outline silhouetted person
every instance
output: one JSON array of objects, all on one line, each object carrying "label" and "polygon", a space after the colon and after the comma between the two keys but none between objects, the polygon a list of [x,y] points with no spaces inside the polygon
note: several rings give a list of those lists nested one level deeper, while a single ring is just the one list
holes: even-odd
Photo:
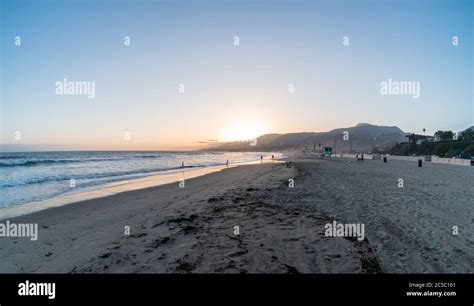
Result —
[{"label": "silhouetted person", "polygon": [[261,155],[261,163],[263,163],[263,155]]},{"label": "silhouetted person", "polygon": [[181,167],[184,168],[184,162],[183,160],[182,165]]},{"label": "silhouetted person", "polygon": [[227,160],[226,163],[226,167],[230,166],[229,165],[229,160]]}]

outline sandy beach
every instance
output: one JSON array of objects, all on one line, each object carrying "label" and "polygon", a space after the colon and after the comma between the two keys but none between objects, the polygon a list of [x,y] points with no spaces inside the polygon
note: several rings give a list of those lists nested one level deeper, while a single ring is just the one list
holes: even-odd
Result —
[{"label": "sandy beach", "polygon": [[[0,238],[0,272],[87,273],[153,272],[170,273],[472,273],[474,269],[474,223],[473,190],[474,170],[468,167],[425,163],[421,169],[414,162],[392,161],[385,164],[381,161],[358,162],[346,159],[324,159],[299,157],[291,159],[291,164],[269,163],[239,166],[187,180],[184,188],[178,187],[178,182],[161,186],[129,191],[36,212],[8,220],[18,223],[38,223],[39,237],[36,242],[26,238]],[[365,238],[361,241],[351,237],[325,237],[325,225],[334,221],[348,223],[360,223],[365,225]],[[453,235],[453,226],[457,226],[460,233]],[[289,179],[294,179],[294,188],[289,187]],[[403,189],[398,186],[400,177],[404,183]],[[128,226],[131,233],[124,233]]]}]

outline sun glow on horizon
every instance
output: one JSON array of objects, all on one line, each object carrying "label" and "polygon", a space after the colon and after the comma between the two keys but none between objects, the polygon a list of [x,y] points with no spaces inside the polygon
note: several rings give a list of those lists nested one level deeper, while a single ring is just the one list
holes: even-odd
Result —
[{"label": "sun glow on horizon", "polygon": [[247,122],[240,122],[232,124],[220,130],[219,130],[217,138],[219,142],[246,141],[252,140],[266,133],[267,129],[261,124],[256,122],[245,121]]}]

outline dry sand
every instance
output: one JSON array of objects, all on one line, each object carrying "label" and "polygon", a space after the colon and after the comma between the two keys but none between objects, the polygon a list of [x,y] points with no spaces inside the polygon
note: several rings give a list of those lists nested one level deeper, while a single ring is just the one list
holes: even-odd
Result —
[{"label": "dry sand", "polygon": [[[0,238],[0,272],[41,272],[104,273],[127,272],[201,273],[358,273],[473,272],[474,255],[473,168],[425,163],[423,168],[416,167],[416,163],[400,161],[370,161],[358,162],[341,159],[321,160],[320,159],[293,159],[290,169],[281,162],[242,166],[187,180],[184,188],[179,188],[178,183],[121,193],[107,197],[84,201],[37,212],[10,220],[11,222],[39,224],[39,241],[31,241],[27,238]],[[364,223],[366,240],[360,241],[354,238],[325,237],[324,225],[334,220],[345,223]],[[288,188],[288,178],[295,178],[295,188]],[[452,226],[459,226],[459,235],[452,235]],[[404,188],[398,188],[398,178],[404,178]],[[130,226],[130,236],[124,233],[124,226]],[[240,234],[234,235],[235,226],[239,226]]]}]

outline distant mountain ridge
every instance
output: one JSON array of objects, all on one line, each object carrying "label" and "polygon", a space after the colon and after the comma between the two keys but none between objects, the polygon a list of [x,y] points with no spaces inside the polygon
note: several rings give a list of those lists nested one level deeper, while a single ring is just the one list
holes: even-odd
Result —
[{"label": "distant mountain ridge", "polygon": [[[318,150],[325,146],[330,146],[338,152],[361,151],[372,151],[372,149],[383,148],[387,146],[392,146],[399,142],[406,141],[406,133],[396,126],[380,126],[367,123],[360,123],[353,127],[339,128],[326,132],[307,132],[276,134],[266,134],[257,138],[254,147],[251,142],[232,142],[223,144],[206,149],[209,150],[220,150],[224,151],[233,150],[242,151],[246,150],[257,151],[274,150],[301,147]],[[348,139],[343,138],[347,135]]]}]

